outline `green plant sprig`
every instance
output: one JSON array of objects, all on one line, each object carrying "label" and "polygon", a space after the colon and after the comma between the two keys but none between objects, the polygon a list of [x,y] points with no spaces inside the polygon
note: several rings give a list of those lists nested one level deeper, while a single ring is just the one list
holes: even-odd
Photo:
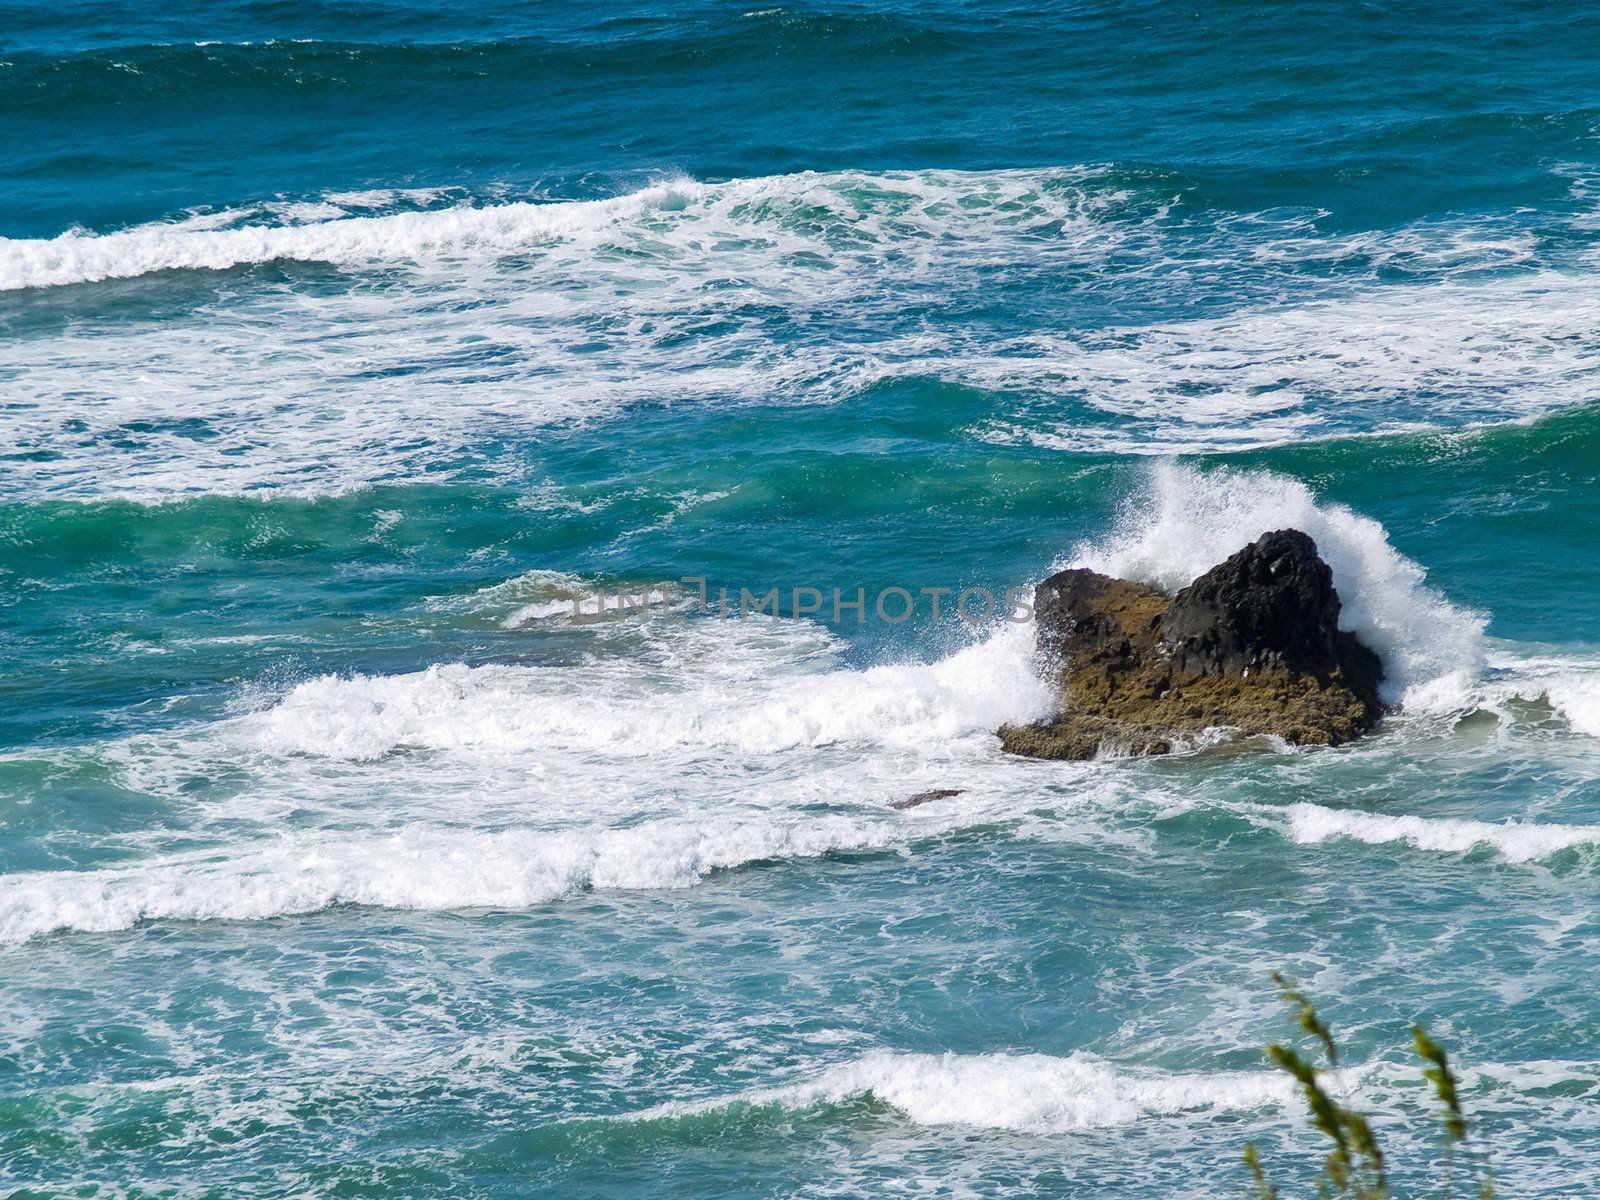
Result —
[{"label": "green plant sprig", "polygon": [[[1265,1048],[1268,1060],[1295,1080],[1307,1106],[1312,1126],[1332,1143],[1317,1180],[1317,1195],[1325,1200],[1391,1200],[1387,1161],[1368,1117],[1331,1092],[1324,1081],[1340,1064],[1338,1047],[1330,1027],[1322,1020],[1308,996],[1279,972],[1271,975],[1293,1012],[1297,1027],[1314,1039],[1328,1065],[1324,1069],[1292,1046],[1276,1043]],[[1454,1150],[1467,1147],[1470,1127],[1460,1099],[1459,1083],[1444,1047],[1433,1039],[1420,1024],[1411,1027],[1413,1047],[1424,1063],[1423,1075],[1441,1102],[1446,1152],[1446,1196],[1449,1192]],[[1255,1200],[1279,1200],[1254,1143],[1247,1143],[1242,1156],[1251,1176]],[[1485,1153],[1474,1162],[1478,1200],[1495,1200],[1495,1188]]]}]

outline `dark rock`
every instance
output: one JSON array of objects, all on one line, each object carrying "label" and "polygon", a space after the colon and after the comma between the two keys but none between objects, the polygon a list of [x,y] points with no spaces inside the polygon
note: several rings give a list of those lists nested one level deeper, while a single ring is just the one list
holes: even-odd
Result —
[{"label": "dark rock", "polygon": [[1046,668],[1057,676],[1063,708],[1048,721],[1000,730],[1004,750],[1037,758],[1087,758],[1102,754],[1159,754],[1191,741],[1208,728],[1231,728],[1246,734],[1273,734],[1295,744],[1340,744],[1368,730],[1383,712],[1377,690],[1383,674],[1380,659],[1351,634],[1338,629],[1340,602],[1330,572],[1310,537],[1295,529],[1266,534],[1170,597],[1152,587],[1083,570],[1063,571],[1039,584],[1035,596],[1037,643]]},{"label": "dark rock", "polygon": [[890,807],[897,810],[904,810],[913,808],[932,801],[948,798],[963,794],[964,789],[940,788],[922,792],[891,802]]},{"label": "dark rock", "polygon": [[1270,532],[1216,566],[1178,593],[1160,621],[1160,637],[1171,649],[1173,669],[1178,674],[1205,675],[1280,667],[1290,672],[1324,675],[1339,669],[1350,689],[1369,694],[1374,706],[1383,669],[1376,655],[1337,625],[1341,606],[1328,565],[1319,557],[1313,538],[1295,529]]},{"label": "dark rock", "polygon": [[1165,613],[1172,600],[1158,589],[1130,581],[1115,579],[1082,568],[1057,573],[1035,589],[1035,616],[1039,650],[1051,660],[1065,661],[1089,654],[1102,658],[1123,659],[1135,654],[1134,646],[1146,640],[1155,622]]}]

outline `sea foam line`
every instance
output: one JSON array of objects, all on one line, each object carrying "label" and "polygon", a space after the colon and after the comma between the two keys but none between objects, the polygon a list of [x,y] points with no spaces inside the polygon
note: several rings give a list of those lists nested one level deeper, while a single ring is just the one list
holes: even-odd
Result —
[{"label": "sea foam line", "polygon": [[672,1119],[720,1110],[738,1104],[798,1109],[860,1097],[874,1098],[920,1125],[972,1127],[1047,1134],[1129,1124],[1146,1117],[1245,1110],[1292,1101],[1292,1080],[1271,1072],[1167,1073],[1111,1065],[1087,1055],[1056,1057],[1039,1054],[900,1054],[875,1051],[796,1085],[754,1090],[714,1101],[671,1103],[631,1115],[628,1120]]},{"label": "sea foam line", "polygon": [[[146,224],[102,234],[75,229],[47,239],[0,239],[0,290],[52,287],[176,270],[221,269],[274,261],[300,261],[359,267],[494,257],[563,242],[583,248],[622,235],[649,259],[671,247],[694,258],[723,238],[752,239],[779,260],[769,264],[783,273],[785,253],[827,254],[839,234],[841,253],[850,245],[896,242],[922,246],[929,267],[952,243],[1032,244],[1034,251],[1104,245],[1116,231],[1090,219],[1090,213],[1119,200],[1120,192],[1084,186],[1086,171],[1060,168],[1040,171],[836,173],[807,172],[706,183],[678,175],[618,196],[594,200],[515,201],[376,215],[350,215],[352,196],[335,194],[316,204],[276,205]],[[273,214],[291,223],[212,227],[253,210]],[[874,191],[870,207],[856,198],[863,187]],[[952,221],[948,209],[959,203],[961,219]]]},{"label": "sea foam line", "polygon": [[621,757],[713,748],[733,753],[763,754],[836,744],[878,745],[914,750],[943,750],[953,738],[990,734],[1001,724],[1040,717],[1050,708],[1050,690],[1031,670],[1032,625],[1012,625],[933,664],[884,664],[861,670],[808,670],[803,656],[834,645],[817,625],[802,621],[752,617],[741,621],[702,620],[645,629],[683,667],[665,682],[630,660],[613,660],[582,669],[446,664],[398,676],[324,676],[301,683],[270,709],[241,719],[235,731],[239,741],[273,754],[306,754],[359,761],[376,759],[403,747],[462,753],[520,753],[555,747]]},{"label": "sea foam line", "polygon": [[1520,863],[1543,859],[1563,850],[1600,844],[1600,826],[1560,824],[1496,823],[1477,820],[1394,815],[1335,809],[1304,802],[1288,805],[1288,836],[1297,843],[1310,844],[1341,838],[1372,844],[1404,843],[1424,850],[1464,854],[1484,845],[1509,862]]},{"label": "sea foam line", "polygon": [[197,221],[145,225],[100,236],[73,230],[50,239],[0,239],[0,291],[68,285],[184,269],[219,269],[282,260],[354,265],[404,261],[449,254],[510,252],[553,240],[600,236],[609,228],[654,210],[682,206],[707,194],[707,185],[680,178],[603,200],[538,203],[529,202],[316,221],[291,225],[253,225],[232,229],[199,229]]},{"label": "sea foam line", "polygon": [[[804,172],[711,184],[676,178],[605,200],[442,202],[465,192],[279,201],[110,232],[0,241],[0,290],[282,260],[327,262],[353,271],[340,288],[301,288],[279,277],[236,288],[185,280],[199,308],[156,320],[142,303],[89,312],[64,336],[46,326],[8,346],[8,366],[24,403],[7,412],[6,436],[24,450],[4,479],[10,495],[158,500],[184,493],[334,495],[364,484],[450,477],[465,467],[520,483],[526,464],[507,448],[543,427],[613,419],[640,402],[830,403],[905,379],[998,389],[1005,401],[981,436],[1096,452],[1202,452],[1354,433],[1523,418],[1591,397],[1600,291],[1586,271],[1481,278],[1504,261],[1455,225],[1372,232],[1355,244],[1267,214],[1192,213],[1174,222],[1166,198],[1105,168],[1064,167],[1009,171]],[[1060,287],[1141,299],[1165,272],[1186,272],[1196,252],[1224,267],[1234,298],[1225,317],[1099,329],[1054,329],[1052,308],[1008,334],[982,322],[930,327],[917,313],[1058,277]],[[1301,272],[1255,252],[1285,242],[1347,264],[1287,309]],[[1394,287],[1373,275],[1377,245],[1431,265],[1418,283]],[[1153,274],[1139,282],[1104,268],[1112,254],[1140,259]],[[375,214],[385,203],[430,205],[426,211]],[[62,440],[61,421],[80,422],[82,436]]]},{"label": "sea foam line", "polygon": [[229,854],[164,858],[133,866],[83,871],[22,872],[0,878],[0,942],[15,943],[58,930],[104,932],[128,929],[146,920],[259,920],[310,913],[348,904],[410,911],[533,907],[585,888],[605,890],[679,889],[693,886],[714,872],[764,861],[814,858],[836,851],[881,849],[937,834],[960,823],[958,813],[935,819],[826,816],[803,819],[733,816],[705,822],[657,821],[631,827],[546,833],[518,830],[479,832],[416,826],[370,838],[298,836]]},{"label": "sea foam line", "polygon": [[[978,803],[940,801],[908,811],[869,807],[851,813],[798,813],[781,807],[728,809],[714,815],[678,814],[620,826],[595,823],[558,829],[473,829],[422,820],[363,833],[309,831],[229,843],[207,851],[153,856],[130,864],[95,869],[32,871],[0,875],[0,943],[15,943],[58,930],[105,932],[128,929],[148,920],[263,920],[349,906],[428,911],[534,907],[582,890],[673,890],[693,887],[716,872],[769,862],[797,862],[839,852],[901,850],[972,827],[1012,823],[1018,814],[980,799]],[[1092,825],[1053,833],[1126,840]],[[903,783],[889,794],[904,795],[911,785]]]},{"label": "sea foam line", "polygon": [[[802,817],[744,813],[707,820],[665,819],[627,827],[541,832],[529,830],[475,831],[420,825],[368,836],[295,835],[264,844],[204,854],[161,858],[130,866],[78,871],[21,872],[0,878],[0,943],[18,943],[55,931],[105,932],[128,929],[148,920],[260,920],[311,913],[349,904],[408,911],[535,907],[583,889],[626,890],[682,889],[696,885],[714,872],[766,861],[799,861],[835,852],[892,849],[996,818],[988,808],[972,814],[958,806],[897,814]],[[1402,842],[1428,850],[1463,853],[1485,844],[1513,863],[1532,861],[1571,847],[1600,844],[1600,826],[1520,825],[1339,811],[1301,802],[1282,809],[1253,805],[1227,808],[1302,845],[1344,837],[1371,844]]]}]

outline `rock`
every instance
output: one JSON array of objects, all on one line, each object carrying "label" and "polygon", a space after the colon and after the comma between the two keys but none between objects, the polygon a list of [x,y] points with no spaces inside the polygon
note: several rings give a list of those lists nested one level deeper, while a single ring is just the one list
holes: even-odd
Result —
[{"label": "rock", "polygon": [[904,810],[916,807],[929,802],[952,797],[963,794],[964,789],[944,788],[939,788],[922,792],[891,802],[890,807],[896,810]]},{"label": "rock", "polygon": [[1351,633],[1338,630],[1340,603],[1329,569],[1309,535],[1289,528],[1264,535],[1171,597],[1152,587],[1079,569],[1061,572],[1040,583],[1035,594],[1036,637],[1041,658],[1057,676],[1062,707],[1049,721],[1000,730],[1004,750],[1033,757],[1081,759],[1103,754],[1165,754],[1209,728],[1230,728],[1245,734],[1271,734],[1295,744],[1337,745],[1370,729],[1383,712],[1377,689],[1384,673],[1380,659]]}]

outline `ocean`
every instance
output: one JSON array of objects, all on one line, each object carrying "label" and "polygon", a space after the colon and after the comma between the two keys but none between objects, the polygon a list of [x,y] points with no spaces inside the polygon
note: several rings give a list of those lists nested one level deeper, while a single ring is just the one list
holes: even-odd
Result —
[{"label": "ocean", "polygon": [[[1416,1021],[1446,1044],[1504,1197],[1582,1196],[1600,1188],[1600,115],[1600,19],[1578,4],[975,3],[940,0],[445,5],[437,0],[0,0],[0,1187],[11,1197],[1213,1197],[1246,1195],[1248,1141],[1288,1196],[1308,1195],[1323,1152],[1264,1044],[1296,1034],[1270,973],[1298,979],[1342,1039],[1346,1095],[1372,1115],[1401,1194],[1442,1194],[1438,1123],[1408,1044]],[[1076,564],[1176,588],[1264,531],[1305,530],[1332,566],[1348,627],[1384,656],[1392,713],[1372,737],[1329,751],[1226,739],[1172,757],[1051,763],[1002,756],[994,730],[1050,711],[1027,622],[953,611],[962,591],[1004,593]],[[724,612],[717,599],[777,590],[780,612]]]}]

